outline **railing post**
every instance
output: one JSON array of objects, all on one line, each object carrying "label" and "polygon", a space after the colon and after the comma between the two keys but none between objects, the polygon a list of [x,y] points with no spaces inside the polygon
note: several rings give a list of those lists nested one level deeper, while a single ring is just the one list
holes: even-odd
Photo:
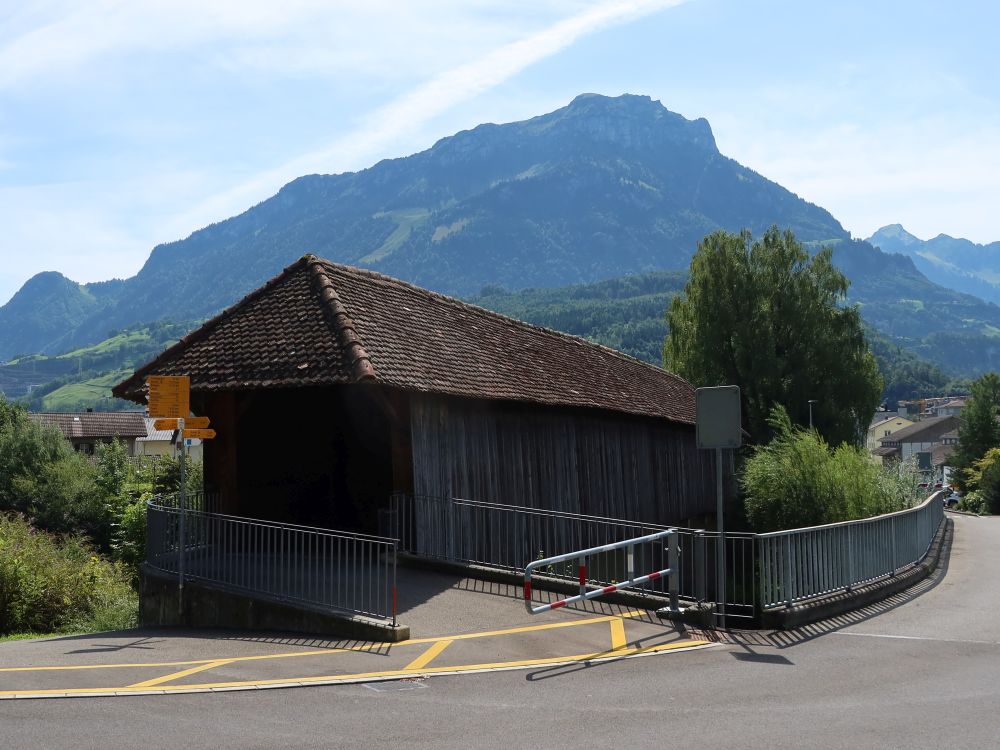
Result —
[{"label": "railing post", "polygon": [[670,570],[668,581],[669,605],[671,612],[679,612],[679,543],[678,534],[675,532],[668,537],[668,566]]},{"label": "railing post", "polygon": [[791,588],[792,578],[792,568],[791,557],[792,551],[791,534],[786,534],[785,537],[786,542],[785,547],[785,563],[784,567],[785,571],[783,586],[787,608],[792,608],[792,592]]},{"label": "railing post", "polygon": [[587,562],[588,560],[586,556],[581,556],[578,561],[579,594],[582,596],[586,594],[587,590]]},{"label": "railing post", "polygon": [[897,559],[896,552],[896,526],[895,522],[896,518],[894,515],[890,517],[891,556],[891,571],[890,576],[895,576]]},{"label": "railing post", "polygon": [[848,583],[846,589],[848,592],[852,591],[855,582],[854,571],[853,540],[853,524],[849,524],[847,527],[847,546],[848,568]]},{"label": "railing post", "polygon": [[694,558],[695,581],[694,582],[696,600],[700,603],[704,603],[707,599],[706,584],[706,569],[707,565],[706,542],[704,530],[698,530],[695,537]]}]

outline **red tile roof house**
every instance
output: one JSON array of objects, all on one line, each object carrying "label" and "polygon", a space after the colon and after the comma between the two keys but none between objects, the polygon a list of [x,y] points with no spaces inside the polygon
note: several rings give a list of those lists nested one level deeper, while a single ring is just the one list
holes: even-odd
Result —
[{"label": "red tile roof house", "polygon": [[[253,531],[248,552],[210,553],[227,566],[278,566],[270,521],[403,538],[410,531],[401,548],[426,556],[486,561],[452,549],[477,534],[497,547],[498,532],[483,527],[515,517],[527,524],[528,517],[506,509],[458,515],[454,498],[672,525],[714,512],[714,455],[695,448],[695,392],[688,382],[663,370],[588,341],[529,325],[388,277],[307,256],[167,350],[113,389],[116,396],[144,403],[148,375],[189,375],[192,412],[209,417],[218,437],[204,442],[204,477],[220,515],[199,516],[202,529],[234,524]],[[282,628],[315,632],[317,625],[301,625],[303,591],[324,575],[308,575],[274,590],[248,589],[252,604],[223,614],[217,598],[179,610],[169,533],[161,535],[166,556],[144,569],[142,605],[144,623],[262,627],[262,601],[296,601]],[[378,618],[395,620],[395,595],[370,608],[324,600],[317,605]],[[517,550],[515,568],[536,557],[539,547],[520,534],[532,550]],[[351,632],[351,637],[403,638],[395,629],[391,636]],[[332,577],[356,567],[337,560]],[[263,579],[286,581],[287,566]],[[219,583],[217,568],[198,578]],[[575,534],[566,552],[582,548]]]},{"label": "red tile roof house", "polygon": [[674,525],[714,510],[712,452],[695,449],[693,387],[681,378],[597,344],[523,323],[382,275],[307,256],[173,346],[113,389],[116,396],[144,403],[147,375],[189,375],[193,412],[209,417],[218,437],[207,442],[204,453],[206,488],[220,491],[222,511],[242,516],[372,532],[377,513],[394,491],[441,497],[457,497]]},{"label": "red tile roof house", "polygon": [[142,412],[98,412],[88,411],[77,413],[55,413],[33,412],[28,415],[32,420],[45,426],[54,427],[60,430],[65,438],[70,441],[76,451],[90,454],[94,453],[96,445],[101,442],[108,443],[117,438],[125,442],[130,456],[136,455],[136,440],[147,436],[146,427]]}]

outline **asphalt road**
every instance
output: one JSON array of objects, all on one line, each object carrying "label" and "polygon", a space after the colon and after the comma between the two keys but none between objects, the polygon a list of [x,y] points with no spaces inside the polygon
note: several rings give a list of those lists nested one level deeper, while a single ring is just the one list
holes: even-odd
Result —
[{"label": "asphalt road", "polygon": [[6,748],[163,748],[498,747],[589,747],[634,745],[718,747],[929,748],[1000,748],[1000,584],[1000,518],[955,517],[954,541],[939,572],[913,590],[858,613],[790,633],[734,633],[713,649],[603,663],[431,678],[405,682],[244,692],[126,698],[0,701],[0,744]]}]

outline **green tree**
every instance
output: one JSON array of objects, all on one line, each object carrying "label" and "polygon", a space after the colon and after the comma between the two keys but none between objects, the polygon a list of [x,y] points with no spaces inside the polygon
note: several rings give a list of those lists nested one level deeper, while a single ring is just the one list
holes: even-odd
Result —
[{"label": "green tree", "polygon": [[967,479],[976,462],[983,458],[991,448],[1000,447],[1000,423],[996,420],[1000,410],[1000,377],[995,371],[985,374],[973,382],[970,389],[971,393],[962,412],[959,430],[959,441],[953,461],[954,466],[958,469],[958,483],[961,489],[967,489]]},{"label": "green tree", "polygon": [[719,231],[705,237],[692,260],[689,278],[683,293],[672,300],[666,315],[669,331],[663,347],[663,365],[698,386],[733,384],[741,386],[744,422],[753,442],[766,443],[774,433],[767,420],[774,405],[782,405],[795,425],[809,424],[809,401],[813,399],[813,422],[829,443],[860,443],[882,395],[883,382],[875,360],[867,348],[858,309],[843,305],[849,282],[833,265],[829,248],[811,256],[790,232],[772,227],[756,242],[748,231],[737,234]]},{"label": "green tree", "polygon": [[983,457],[975,461],[968,472],[967,484],[970,489],[981,494],[986,507],[990,513],[996,514],[1000,513],[1000,448],[989,448]]}]

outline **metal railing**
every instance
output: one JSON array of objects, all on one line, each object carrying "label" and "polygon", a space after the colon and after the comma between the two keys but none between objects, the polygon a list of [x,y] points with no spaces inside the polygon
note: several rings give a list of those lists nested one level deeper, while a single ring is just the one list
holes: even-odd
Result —
[{"label": "metal railing", "polygon": [[[394,494],[389,508],[380,514],[380,533],[400,540],[401,550],[418,556],[521,572],[528,562],[548,556],[615,543],[672,529],[663,525],[464,499]],[[679,558],[676,568],[679,596],[689,602],[716,601],[715,550],[720,541],[717,532],[678,528]],[[725,533],[727,567],[725,601],[728,615],[745,619],[755,617],[754,538],[752,534]],[[608,585],[625,580],[626,564],[622,555],[607,554],[590,560],[587,581],[592,585]],[[670,567],[665,546],[649,544],[639,550],[636,565],[648,570],[658,570]],[[547,565],[547,575],[571,581],[577,580],[577,570],[573,565]],[[668,598],[666,582],[659,580],[643,586],[639,591]]]},{"label": "metal railing", "polygon": [[[598,598],[614,592],[630,589],[661,580],[667,580],[670,600],[669,609],[674,612],[679,612],[679,597],[677,585],[677,576],[679,552],[677,529],[670,529],[645,536],[532,561],[525,566],[524,572],[523,595],[528,614],[537,614],[581,602]],[[532,574],[534,570],[545,569],[568,562],[575,562],[577,567],[579,591],[577,595],[536,606],[532,606]],[[589,562],[620,551],[624,555],[626,580],[592,589],[589,581]],[[636,575],[636,570],[649,570],[635,565],[636,551],[652,544],[654,549],[662,546],[667,541],[669,567],[650,570],[644,574]]]},{"label": "metal railing", "polygon": [[[204,491],[190,492],[185,492],[185,509],[207,513],[217,513],[220,506],[220,494],[216,491],[208,492]],[[155,496],[152,501],[154,505],[175,509],[180,507],[179,493],[174,492],[162,495]]]},{"label": "metal railing", "polygon": [[285,602],[307,604],[396,622],[396,540],[381,537],[188,510],[152,501],[147,505],[147,563],[155,569],[179,576],[182,570],[186,580],[199,580],[226,589]]},{"label": "metal railing", "polygon": [[756,535],[759,559],[760,603],[761,607],[790,606],[797,602],[845,590],[891,576],[903,569],[918,564],[926,555],[943,518],[943,503],[933,496],[915,508],[868,519]]}]

